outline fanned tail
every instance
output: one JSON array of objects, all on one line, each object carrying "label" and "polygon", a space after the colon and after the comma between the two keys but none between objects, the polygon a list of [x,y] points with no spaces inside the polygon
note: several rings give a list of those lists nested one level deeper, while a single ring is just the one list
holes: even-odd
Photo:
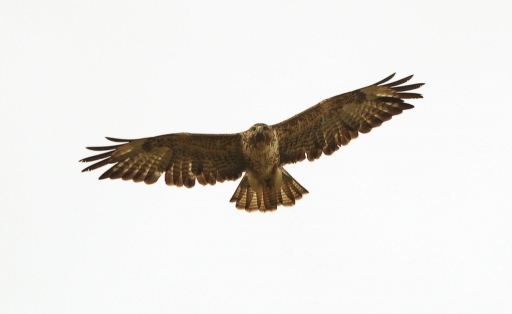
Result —
[{"label": "fanned tail", "polygon": [[235,202],[238,209],[244,209],[248,212],[258,210],[263,212],[276,210],[278,205],[291,206],[295,204],[296,200],[301,199],[303,195],[309,192],[302,186],[284,169],[280,168],[274,177],[264,182],[253,182],[253,186],[251,186],[251,181],[248,173],[245,174],[230,201]]}]

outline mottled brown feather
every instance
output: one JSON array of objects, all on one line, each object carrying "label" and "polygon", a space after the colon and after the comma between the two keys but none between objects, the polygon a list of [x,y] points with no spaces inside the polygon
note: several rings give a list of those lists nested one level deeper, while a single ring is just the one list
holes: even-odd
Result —
[{"label": "mottled brown feather", "polygon": [[368,133],[374,128],[379,126],[404,110],[413,108],[411,104],[405,103],[403,99],[422,98],[421,94],[406,92],[421,87],[423,83],[407,85],[400,85],[412,79],[412,75],[396,81],[384,84],[393,78],[394,74],[378,82],[363,88],[329,98],[287,120],[272,126],[276,131],[279,139],[280,157],[281,165],[298,162],[307,159],[312,161],[321,157],[322,153],[329,155],[338,150],[340,146],[346,145],[353,139],[357,138],[358,133]]},{"label": "mottled brown feather", "polygon": [[228,134],[222,135],[178,133],[133,140],[124,140],[112,138],[106,138],[112,141],[126,143],[120,145],[100,147],[87,147],[95,151],[111,150],[110,151],[82,159],[81,162],[100,161],[82,170],[90,171],[109,164],[114,165],[101,175],[100,179],[110,178],[115,179],[132,180],[136,182],[155,183],[164,172],[166,184],[179,186],[194,187],[196,179],[201,184],[213,184],[227,180],[237,180],[246,169],[239,134]]}]

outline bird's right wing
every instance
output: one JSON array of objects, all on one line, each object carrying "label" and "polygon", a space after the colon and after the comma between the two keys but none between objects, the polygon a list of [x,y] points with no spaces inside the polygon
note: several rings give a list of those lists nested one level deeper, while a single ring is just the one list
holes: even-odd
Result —
[{"label": "bird's right wing", "polygon": [[238,179],[246,169],[240,139],[240,134],[201,134],[177,133],[133,140],[125,140],[106,137],[111,141],[124,143],[118,145],[99,147],[86,147],[94,151],[108,151],[103,153],[79,160],[83,162],[99,161],[87,167],[82,171],[90,171],[109,164],[115,164],[98,178],[100,179],[110,178],[115,179],[132,180],[136,182],[143,181],[148,184],[155,183],[164,172],[166,185],[193,187],[196,180],[203,185]]}]

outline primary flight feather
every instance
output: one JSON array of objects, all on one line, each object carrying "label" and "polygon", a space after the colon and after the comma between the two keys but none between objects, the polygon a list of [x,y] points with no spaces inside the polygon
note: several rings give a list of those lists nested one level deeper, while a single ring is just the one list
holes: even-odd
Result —
[{"label": "primary flight feather", "polygon": [[273,125],[258,123],[246,131],[233,134],[205,134],[177,133],[130,140],[106,137],[109,141],[121,143],[117,145],[87,148],[94,151],[107,151],[100,154],[82,159],[80,162],[97,162],[82,170],[90,171],[109,164],[115,164],[98,178],[122,179],[153,184],[164,174],[166,185],[193,187],[196,181],[203,185],[230,180],[236,180],[245,174],[230,201],[235,202],[237,208],[252,211],[256,210],[265,211],[276,210],[278,205],[291,206],[307,192],[282,166],[307,159],[311,161],[317,159],[323,154],[329,155],[358,136],[359,132],[366,133],[405,110],[413,108],[411,104],[405,103],[407,99],[422,98],[421,94],[408,92],[420,88],[424,83],[404,85],[413,75],[388,83],[393,78],[393,74],[372,85],[326,99],[314,106],[280,123]]}]

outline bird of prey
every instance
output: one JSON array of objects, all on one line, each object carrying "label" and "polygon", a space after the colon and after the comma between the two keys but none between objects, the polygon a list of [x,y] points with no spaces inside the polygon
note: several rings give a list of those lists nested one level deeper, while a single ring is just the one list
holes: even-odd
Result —
[{"label": "bird of prey", "polygon": [[282,122],[272,125],[257,123],[244,132],[229,134],[208,134],[176,133],[138,139],[121,139],[106,137],[109,141],[121,143],[117,145],[87,148],[94,151],[106,151],[79,161],[81,162],[98,161],[82,170],[90,171],[109,164],[114,165],[98,178],[122,179],[153,184],[165,173],[165,184],[170,185],[192,187],[198,182],[203,185],[210,185],[227,180],[236,180],[244,175],[230,201],[235,202],[238,209],[266,211],[276,210],[279,205],[292,206],[308,192],[284,169],[284,165],[305,160],[313,161],[323,154],[330,155],[357,137],[359,132],[366,133],[405,110],[414,107],[403,100],[421,98],[421,94],[410,92],[422,86],[423,83],[404,85],[413,75],[391,82],[393,74],[378,82],[362,88],[326,99],[304,111]]}]

